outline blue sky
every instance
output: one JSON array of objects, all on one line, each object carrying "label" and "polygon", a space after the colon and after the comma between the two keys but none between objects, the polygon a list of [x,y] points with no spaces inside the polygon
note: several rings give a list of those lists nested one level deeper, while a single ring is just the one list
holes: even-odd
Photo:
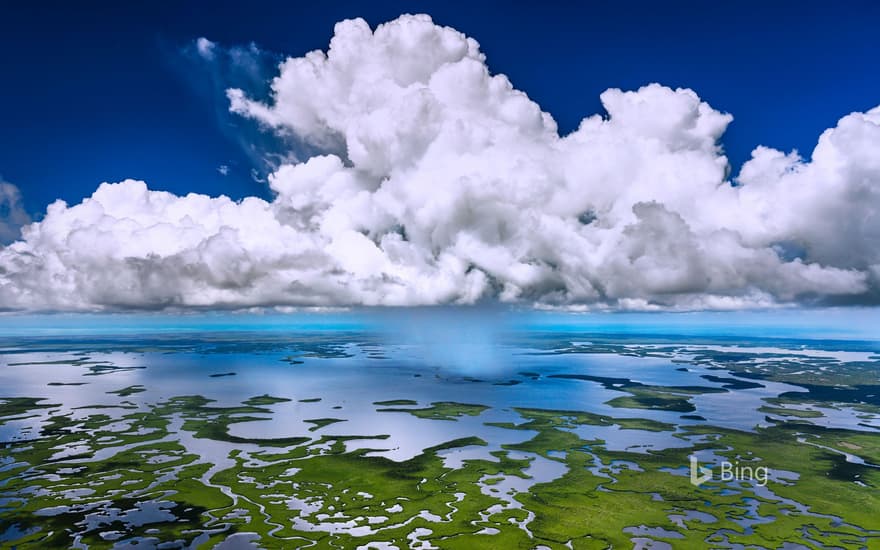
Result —
[{"label": "blue sky", "polygon": [[[413,306],[497,303],[581,311],[726,310],[880,304],[880,41],[876,38],[880,4],[865,1],[518,3],[283,3],[169,2],[20,3],[3,7],[0,37],[0,246],[0,271],[0,311],[164,311],[359,306]],[[46,210],[57,197],[68,203]]]},{"label": "blue sky", "polygon": [[[335,21],[360,15],[373,26],[405,12],[429,12],[437,23],[454,27],[479,41],[492,71],[504,73],[557,120],[564,131],[574,128],[582,117],[601,111],[598,95],[609,86],[633,89],[653,81],[672,87],[691,87],[715,108],[736,117],[723,139],[735,172],[757,143],[809,155],[818,135],[848,112],[868,110],[880,99],[880,42],[875,38],[880,6],[877,2],[648,2],[517,3],[395,2],[268,3],[156,2],[7,3],[3,8],[0,49],[3,82],[0,93],[0,176],[21,188],[26,209],[37,219],[50,201],[59,197],[73,203],[92,193],[98,183],[132,177],[146,180],[153,189],[215,194],[268,196],[267,187],[250,179],[250,162],[238,142],[251,139],[254,132],[219,114],[217,100],[205,101],[209,84],[187,68],[179,50],[201,35],[227,47],[254,42],[266,50],[294,56],[316,48],[326,49]],[[222,164],[232,167],[226,178],[216,171]]]}]

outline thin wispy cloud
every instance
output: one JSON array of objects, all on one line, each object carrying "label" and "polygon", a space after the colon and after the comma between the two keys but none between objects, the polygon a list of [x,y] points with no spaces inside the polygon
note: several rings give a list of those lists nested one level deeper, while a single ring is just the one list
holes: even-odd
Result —
[{"label": "thin wispy cloud", "polygon": [[[473,303],[486,300],[550,307],[644,309],[723,309],[803,303],[876,303],[880,272],[880,108],[847,115],[821,135],[809,160],[760,146],[733,180],[720,143],[732,116],[712,108],[693,91],[651,84],[634,91],[609,89],[600,96],[606,115],[587,116],[575,132],[560,136],[554,119],[503,75],[491,74],[477,42],[453,29],[436,25],[426,16],[405,16],[372,30],[362,19],[339,22],[327,52],[316,51],[282,62],[266,99],[234,87],[226,92],[231,112],[256,122],[281,143],[303,144],[316,153],[300,163],[281,162],[268,179],[274,199],[183,196],[152,190],[141,181],[104,184],[80,205],[54,203],[41,221],[25,228],[24,239],[0,251],[0,304],[25,309],[204,308],[309,305],[407,305]],[[194,45],[199,56],[217,62],[223,47],[201,39]]]},{"label": "thin wispy cloud", "polygon": [[20,191],[16,185],[0,180],[0,245],[7,244],[20,238],[20,231],[22,226],[31,222],[30,217],[24,208]]}]

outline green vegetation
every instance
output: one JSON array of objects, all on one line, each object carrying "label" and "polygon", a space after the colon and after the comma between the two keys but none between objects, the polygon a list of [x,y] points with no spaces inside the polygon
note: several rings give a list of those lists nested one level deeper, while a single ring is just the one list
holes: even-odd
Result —
[{"label": "green vegetation", "polygon": [[244,404],[255,407],[271,405],[279,403],[287,402],[292,401],[288,398],[274,397],[264,393],[264,395],[252,397],[245,401],[244,400]]},{"label": "green vegetation", "polygon": [[[842,453],[856,454],[869,464],[880,464],[880,434],[829,429],[798,421],[783,422],[749,433],[702,425],[677,428],[676,437],[693,441],[693,447],[638,452],[608,451],[601,439],[582,439],[579,429],[614,426],[632,432],[673,432],[675,426],[647,419],[618,418],[577,411],[514,409],[519,421],[490,424],[510,432],[512,442],[454,467],[447,465],[443,454],[465,447],[486,447],[484,440],[469,436],[429,448],[400,462],[374,454],[388,436],[331,436],[263,440],[231,437],[227,429],[232,423],[265,420],[273,415],[269,406],[287,399],[262,394],[233,407],[217,407],[201,396],[181,396],[114,418],[102,413],[82,416],[50,413],[37,439],[5,443],[0,450],[5,482],[0,487],[0,534],[15,527],[16,539],[3,542],[21,547],[68,547],[76,539],[92,548],[109,548],[118,540],[140,537],[153,541],[210,548],[238,531],[256,533],[263,548],[353,548],[373,539],[408,548],[414,537],[443,548],[597,548],[630,546],[640,527],[651,534],[637,535],[683,547],[738,545],[773,548],[807,534],[815,545],[877,547],[880,543],[875,514],[880,507],[880,468],[847,462]],[[750,483],[711,481],[698,488],[687,481],[688,454],[708,448],[730,461],[768,467],[778,474],[761,493]],[[423,409],[392,409],[424,419],[450,421],[487,410],[483,405],[437,402]],[[37,398],[2,399],[0,424],[55,407]],[[188,435],[221,444],[225,451],[212,458],[190,447]],[[558,465],[559,473],[550,479],[534,479],[530,469],[538,460]],[[305,419],[316,430],[342,419]],[[504,489],[509,479],[518,479],[525,490]]]},{"label": "green vegetation", "polygon": [[694,406],[685,398],[664,394],[635,393],[633,396],[621,396],[608,401],[608,405],[619,408],[629,408],[663,410],[686,413],[696,410]]},{"label": "green vegetation", "polygon": [[374,405],[381,406],[403,406],[416,405],[419,403],[413,400],[407,399],[395,399],[397,400],[378,401],[373,403]]},{"label": "green vegetation", "polygon": [[310,419],[304,420],[305,423],[314,424],[308,431],[316,431],[328,425],[343,422],[347,420],[335,418],[319,418],[317,419]]},{"label": "green vegetation", "polygon": [[[404,408],[386,408],[376,409],[380,412],[405,412],[420,418],[443,420],[454,420],[462,416],[477,416],[490,407],[482,405],[467,404],[452,402],[433,402],[430,407],[416,409]],[[407,405],[416,403],[405,399]]]},{"label": "green vegetation", "polygon": [[107,392],[108,393],[117,395],[121,397],[125,397],[146,391],[142,385],[133,385],[128,387],[113,391]]},{"label": "green vegetation", "polygon": [[757,410],[765,413],[788,417],[809,418],[819,418],[824,416],[820,411],[809,409],[800,409],[779,407],[767,406],[763,406]]}]

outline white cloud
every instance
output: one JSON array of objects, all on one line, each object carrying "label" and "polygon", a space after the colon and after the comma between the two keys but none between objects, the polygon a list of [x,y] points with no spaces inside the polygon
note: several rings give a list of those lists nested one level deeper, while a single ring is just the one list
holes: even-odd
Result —
[{"label": "white cloud", "polygon": [[51,204],[43,221],[26,228],[23,239],[0,252],[0,303],[8,308],[55,309],[373,305],[469,303],[488,298],[551,307],[732,309],[819,300],[876,301],[880,264],[880,109],[848,115],[821,136],[810,161],[759,146],[733,186],[727,179],[728,164],[718,143],[732,117],[713,109],[692,91],[653,84],[634,91],[607,90],[600,98],[609,116],[586,117],[576,132],[560,137],[553,119],[503,76],[490,74],[477,42],[424,16],[404,16],[372,31],[362,19],[338,23],[328,52],[316,51],[281,63],[269,103],[255,100],[239,89],[227,90],[231,111],[257,121],[270,131],[324,153],[298,164],[284,163],[268,177],[275,199],[177,196],[150,190],[140,181],[105,184],[79,205]]},{"label": "white cloud", "polygon": [[227,176],[229,173],[230,169],[228,165],[222,164],[224,165],[220,165],[217,169],[218,173],[223,176]]},{"label": "white cloud", "polygon": [[212,60],[214,57],[214,53],[216,44],[210,40],[204,37],[199,37],[195,42],[197,51],[202,57],[208,60]]}]

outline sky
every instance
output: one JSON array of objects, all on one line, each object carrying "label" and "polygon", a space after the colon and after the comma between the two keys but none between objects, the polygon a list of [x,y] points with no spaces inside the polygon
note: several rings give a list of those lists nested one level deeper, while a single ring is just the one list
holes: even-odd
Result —
[{"label": "sky", "polygon": [[[875,36],[880,7],[876,2],[775,1],[771,2],[478,2],[254,2],[245,7],[239,2],[8,2],[3,7],[0,59],[3,74],[0,94],[0,176],[21,188],[26,212],[37,218],[56,197],[73,203],[90,194],[100,182],[133,178],[147,180],[153,188],[185,193],[269,196],[267,186],[250,179],[251,164],[234,135],[221,125],[236,123],[218,115],[215,101],[206,101],[204,84],[189,80],[180,50],[200,36],[227,46],[257,44],[260,48],[286,55],[301,55],[313,49],[325,48],[337,20],[361,16],[374,26],[404,13],[430,13],[437,23],[452,26],[479,41],[493,72],[501,72],[556,118],[563,132],[574,129],[583,117],[600,111],[599,93],[612,86],[630,90],[651,82],[692,88],[715,108],[735,115],[723,143],[735,167],[747,160],[752,149],[759,144],[809,155],[819,134],[847,113],[874,108],[880,97],[880,43]],[[221,164],[232,167],[227,178],[216,171]]]},{"label": "sky", "polygon": [[[704,2],[524,3],[389,2],[320,4],[199,2],[14,3],[4,6],[0,39],[0,242],[12,242],[28,219],[35,221],[22,240],[0,251],[0,310],[71,310],[448,304],[497,300],[555,307],[726,309],[797,304],[876,304],[880,277],[880,81],[876,2],[846,2],[739,2],[713,6]],[[304,55],[327,50],[335,34],[329,62]],[[396,18],[405,13],[428,13],[431,19]],[[68,203],[46,210],[59,197]]]}]

